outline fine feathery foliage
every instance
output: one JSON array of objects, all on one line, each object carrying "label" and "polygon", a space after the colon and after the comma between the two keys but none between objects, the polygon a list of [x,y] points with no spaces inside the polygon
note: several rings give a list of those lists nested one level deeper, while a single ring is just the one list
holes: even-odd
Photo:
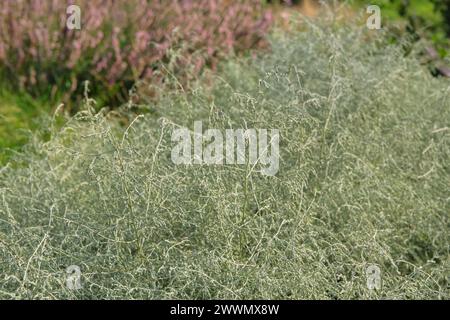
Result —
[{"label": "fine feathery foliage", "polygon": [[[89,99],[85,110],[69,120],[62,128],[50,121],[48,141],[33,140],[24,154],[0,170],[0,298],[138,299],[169,298],[353,299],[357,298],[378,299],[449,298],[449,275],[450,89],[448,80],[433,78],[414,57],[405,57],[400,45],[389,45],[382,33],[370,32],[362,25],[335,26],[335,22],[322,22],[294,35],[274,35],[271,53],[255,60],[231,61],[223,65],[212,90],[200,85],[191,92],[178,91],[165,94],[157,105],[148,106],[150,112],[131,121],[124,130],[113,123],[114,114],[93,114]],[[171,160],[171,132],[179,126],[192,127],[195,120],[202,120],[205,128],[274,128],[280,130],[280,169],[275,177],[262,176],[252,165],[174,165]],[[82,273],[82,290],[69,290],[66,286],[66,267],[78,264]],[[373,263],[381,268],[382,290],[369,290],[366,283],[366,268]]]}]

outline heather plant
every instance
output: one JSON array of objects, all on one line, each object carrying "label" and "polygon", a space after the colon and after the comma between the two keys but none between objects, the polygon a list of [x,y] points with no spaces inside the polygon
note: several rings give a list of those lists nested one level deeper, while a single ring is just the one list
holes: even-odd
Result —
[{"label": "heather plant", "polygon": [[[369,31],[363,23],[348,22],[338,27],[336,20],[325,20],[317,24],[309,22],[305,31],[289,35],[274,33],[271,53],[256,59],[234,60],[221,64],[212,87],[203,85],[201,79],[193,91],[167,91],[158,102],[147,106],[151,113],[132,118],[125,128],[114,121],[120,111],[94,113],[92,100],[87,97],[83,110],[61,127],[48,120],[49,140],[33,139],[25,152],[0,170],[0,298],[136,299],[140,298],[317,299],[449,299],[449,248],[450,108],[449,81],[432,77],[413,55],[405,56],[402,46],[390,43],[383,31]],[[274,128],[280,131],[279,172],[271,177],[261,175],[249,165],[176,165],[171,161],[172,133],[178,128],[193,128],[194,121],[202,121],[204,128]],[[378,269],[381,280],[368,287],[367,273]],[[67,270],[78,270],[81,278],[71,278],[70,286],[66,284]]]},{"label": "heather plant", "polygon": [[[46,96],[67,101],[82,92],[82,82],[90,80],[92,93],[99,99],[123,101],[136,81],[141,80],[152,83],[161,83],[167,74],[160,70],[161,62],[167,63],[169,58],[174,56],[173,51],[177,52],[172,72],[181,80],[185,77],[198,75],[205,65],[214,68],[220,58],[234,52],[241,52],[264,45],[264,36],[271,22],[271,17],[258,0],[245,1],[209,0],[192,1],[188,0],[155,1],[141,0],[123,1],[101,0],[61,1],[56,0],[7,0],[0,7],[0,70],[3,82],[11,85],[13,89],[23,89],[37,96]],[[66,26],[69,16],[65,10],[72,4],[79,6],[81,14],[81,30],[71,30]]]}]

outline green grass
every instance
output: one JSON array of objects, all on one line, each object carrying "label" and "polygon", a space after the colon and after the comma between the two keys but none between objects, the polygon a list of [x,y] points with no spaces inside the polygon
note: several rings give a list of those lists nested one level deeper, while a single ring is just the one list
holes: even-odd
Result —
[{"label": "green grass", "polygon": [[[310,24],[307,31],[288,36],[274,35],[272,53],[255,60],[232,61],[223,65],[212,89],[202,86],[202,79],[194,92],[166,92],[158,104],[146,106],[152,113],[136,119],[125,131],[107,116],[84,111],[59,128],[48,126],[52,136],[46,143],[32,139],[25,152],[15,158],[15,169],[8,165],[0,170],[0,298],[138,299],[169,298],[328,299],[449,299],[449,255],[450,107],[449,80],[432,78],[414,57],[405,57],[401,48],[389,45],[383,36],[356,25],[335,27],[330,21],[319,25]],[[274,177],[266,177],[246,166],[175,166],[170,159],[172,130],[180,125],[192,128],[194,120],[201,120],[211,128],[275,128],[280,130],[280,172]],[[65,287],[66,268],[70,265],[81,266],[83,289],[71,292]],[[367,289],[365,271],[369,264],[379,265],[382,273],[382,290]]]},{"label": "green grass", "polygon": [[49,108],[45,102],[39,101],[30,97],[25,92],[17,93],[13,93],[9,90],[5,89],[5,86],[0,85],[0,164],[5,164],[15,152],[19,151],[28,140],[32,130],[36,129],[39,125],[36,120],[45,112],[48,112]]}]

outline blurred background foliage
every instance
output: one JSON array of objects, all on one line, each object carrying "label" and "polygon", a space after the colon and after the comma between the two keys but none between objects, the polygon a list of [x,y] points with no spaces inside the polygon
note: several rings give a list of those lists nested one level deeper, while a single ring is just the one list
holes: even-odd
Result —
[{"label": "blurred background foliage", "polygon": [[[235,1],[213,0],[176,0],[164,1],[132,0],[128,1],[96,0],[61,1],[51,0],[20,0],[3,4],[0,13],[0,75],[13,90],[20,89],[36,97],[47,96],[54,103],[62,102],[72,108],[79,104],[79,98],[83,96],[83,81],[90,81],[91,92],[101,104],[115,106],[127,100],[129,91],[138,80],[160,85],[169,75],[162,65],[173,65],[173,73],[183,82],[190,76],[195,77],[206,67],[214,69],[220,59],[231,53],[238,53],[264,46],[264,37],[272,21],[270,11],[264,9],[261,0],[239,0]],[[69,30],[66,26],[67,16],[66,9],[69,3],[74,3],[81,8],[81,30]]]},{"label": "blurred background foliage", "polygon": [[[450,31],[450,0],[371,0],[369,3],[380,6],[382,13],[382,17],[389,22],[401,21],[405,23],[407,32],[413,33],[420,37],[424,37],[432,41],[438,48],[441,58],[448,55]],[[361,5],[367,4],[367,1],[362,0],[358,0],[354,3]]]},{"label": "blurred background foliage", "polygon": [[[164,2],[143,0],[121,1],[81,0],[77,1],[41,0],[19,0],[3,2],[0,12],[0,162],[4,162],[8,154],[21,147],[27,139],[26,131],[40,125],[40,114],[54,111],[60,103],[65,103],[65,112],[75,112],[84,94],[83,82],[89,80],[90,95],[97,101],[97,108],[105,107],[116,108],[130,99],[129,92],[138,83],[139,94],[133,96],[134,103],[147,103],[156,96],[154,88],[164,86],[164,79],[175,76],[184,89],[204,70],[215,70],[220,62],[234,55],[248,55],[267,50],[266,36],[273,28],[285,25],[291,13],[298,12],[308,15],[320,15],[320,0],[253,0],[249,1],[209,0],[172,0]],[[364,14],[366,6],[373,4],[381,6],[383,26],[394,26],[399,33],[393,36],[393,41],[406,34],[416,41],[424,40],[430,43],[426,60],[433,75],[445,74],[445,60],[449,58],[450,18],[450,0],[331,0],[321,2],[330,5],[349,4],[349,11],[355,15]],[[65,26],[67,4],[80,4],[82,11],[82,31],[68,31]],[[137,100],[147,98],[144,102]]]}]

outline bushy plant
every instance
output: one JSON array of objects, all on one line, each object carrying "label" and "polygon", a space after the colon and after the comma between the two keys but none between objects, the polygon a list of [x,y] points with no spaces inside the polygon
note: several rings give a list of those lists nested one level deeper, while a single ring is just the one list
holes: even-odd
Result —
[{"label": "bushy plant", "polygon": [[[220,58],[232,52],[240,52],[263,45],[264,36],[271,22],[271,13],[264,11],[259,0],[244,1],[210,0],[192,1],[188,0],[153,1],[143,0],[122,1],[100,0],[62,1],[56,0],[4,1],[0,9],[0,67],[3,83],[11,84],[15,89],[21,88],[38,96],[49,96],[66,99],[75,93],[80,94],[83,81],[90,80],[93,92],[99,99],[115,97],[122,101],[135,81],[161,82],[163,78],[159,69],[161,61],[167,63],[169,52],[177,50],[176,71],[195,75],[206,65],[214,67]],[[68,30],[66,23],[68,16],[66,9],[71,3],[80,6],[82,22],[81,30]]]},{"label": "bushy plant", "polygon": [[[36,139],[23,156],[0,170],[0,298],[146,298],[351,299],[360,298],[375,299],[450,298],[448,289],[449,257],[448,234],[450,205],[448,191],[450,152],[450,93],[447,80],[433,78],[413,56],[405,57],[400,46],[390,44],[381,33],[370,34],[365,26],[340,26],[327,21],[318,25],[310,23],[308,29],[288,37],[279,34],[274,36],[271,54],[256,60],[231,61],[223,65],[212,90],[201,86],[188,93],[181,90],[166,93],[157,104],[148,106],[152,113],[133,119],[124,130],[112,120],[117,113],[94,114],[88,99],[86,109],[61,128],[49,124],[51,139],[44,143]],[[192,166],[174,165],[171,160],[171,132],[180,126],[192,127],[194,120],[201,120],[210,128],[275,128],[280,130],[280,172],[274,177],[264,177],[250,165]],[[69,264],[81,266],[83,289],[71,292],[65,285],[66,268]],[[371,290],[367,288],[366,269],[372,263],[381,268],[382,290]]]}]

